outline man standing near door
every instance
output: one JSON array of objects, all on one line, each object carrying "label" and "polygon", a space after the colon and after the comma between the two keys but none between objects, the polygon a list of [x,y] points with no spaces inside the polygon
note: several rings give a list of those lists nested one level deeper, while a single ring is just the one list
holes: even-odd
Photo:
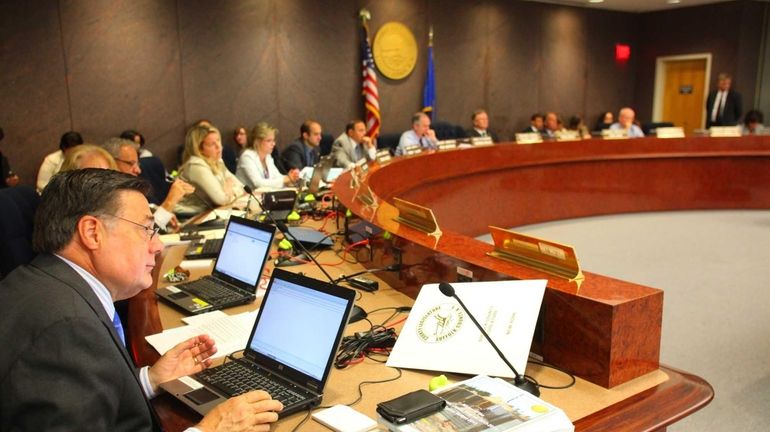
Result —
[{"label": "man standing near door", "polygon": [[740,93],[731,89],[732,76],[726,73],[720,73],[718,77],[718,84],[716,89],[709,93],[707,100],[706,107],[707,120],[706,127],[717,126],[734,126],[738,124],[742,114],[742,99]]}]

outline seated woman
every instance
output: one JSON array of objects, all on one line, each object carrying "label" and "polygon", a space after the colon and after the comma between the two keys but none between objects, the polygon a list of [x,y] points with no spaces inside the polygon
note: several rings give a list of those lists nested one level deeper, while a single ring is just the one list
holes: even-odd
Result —
[{"label": "seated woman", "polygon": [[61,166],[60,172],[89,168],[96,168],[117,170],[117,166],[115,161],[109,153],[101,147],[93,144],[82,144],[69,149]]},{"label": "seated woman", "polygon": [[610,111],[606,111],[600,115],[595,126],[594,131],[600,131],[609,128],[614,122],[614,114]]},{"label": "seated woman", "polygon": [[582,139],[591,139],[591,134],[580,116],[574,114],[569,120],[567,129],[577,131]]},{"label": "seated woman", "polygon": [[294,186],[299,178],[299,170],[293,168],[286,176],[280,173],[271,154],[276,145],[275,137],[277,130],[264,122],[259,122],[252,130],[250,144],[246,146],[239,159],[236,174],[240,181],[254,189],[259,188],[267,188],[276,189],[288,186]]},{"label": "seated woman", "polygon": [[742,132],[744,135],[761,133],[764,128],[763,123],[763,115],[761,111],[757,110],[751,110],[745,114],[744,123],[742,128]]},{"label": "seated woman", "polygon": [[196,214],[214,207],[223,206],[231,203],[243,193],[243,185],[225,166],[221,159],[222,151],[221,136],[219,131],[216,127],[203,125],[196,125],[189,130],[186,135],[183,157],[183,163],[179,170],[179,177],[195,187],[195,192],[184,197],[176,206],[175,213],[184,214]]}]

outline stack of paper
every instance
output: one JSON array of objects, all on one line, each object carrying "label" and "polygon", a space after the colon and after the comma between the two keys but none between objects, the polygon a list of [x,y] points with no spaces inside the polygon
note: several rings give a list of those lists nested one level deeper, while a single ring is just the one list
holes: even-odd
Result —
[{"label": "stack of paper", "polygon": [[179,343],[198,335],[205,334],[213,338],[216,344],[217,352],[212,358],[219,358],[236,351],[242,350],[246,347],[247,341],[255,322],[258,310],[234,315],[228,315],[221,311],[216,311],[182,319],[188,325],[166,330],[158,334],[146,336],[146,340],[162,355]]}]

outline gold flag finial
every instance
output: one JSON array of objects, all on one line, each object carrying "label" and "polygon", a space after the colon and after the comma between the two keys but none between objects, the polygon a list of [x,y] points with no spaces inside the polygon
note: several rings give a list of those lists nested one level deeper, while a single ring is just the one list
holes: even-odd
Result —
[{"label": "gold flag finial", "polygon": [[432,46],[433,44],[433,37],[434,33],[433,31],[433,27],[432,24],[429,28],[429,46]]},{"label": "gold flag finial", "polygon": [[369,10],[364,8],[359,11],[359,17],[364,23],[369,20],[371,20],[371,14]]}]

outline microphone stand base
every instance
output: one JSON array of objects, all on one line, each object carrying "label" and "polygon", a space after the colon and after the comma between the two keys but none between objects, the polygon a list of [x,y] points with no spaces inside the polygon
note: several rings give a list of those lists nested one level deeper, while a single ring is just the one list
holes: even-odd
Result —
[{"label": "microphone stand base", "polygon": [[515,386],[527,392],[532,394],[537,397],[541,396],[537,384],[522,376],[518,379],[514,378],[512,381]]}]

